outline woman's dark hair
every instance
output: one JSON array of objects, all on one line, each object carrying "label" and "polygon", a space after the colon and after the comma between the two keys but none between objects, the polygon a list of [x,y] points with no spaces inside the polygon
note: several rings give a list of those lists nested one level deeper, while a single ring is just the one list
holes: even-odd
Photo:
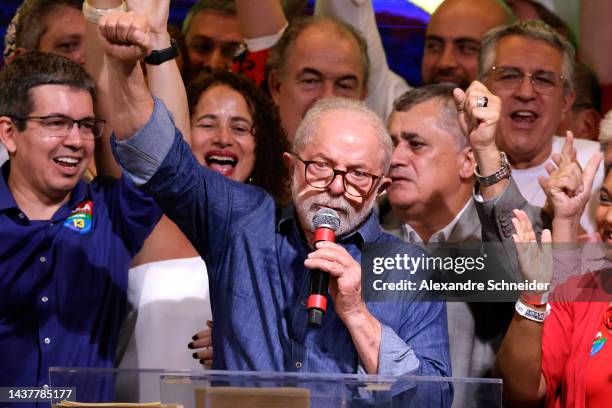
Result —
[{"label": "woman's dark hair", "polygon": [[285,203],[288,198],[288,172],[282,160],[282,153],[290,150],[288,142],[280,121],[277,110],[268,96],[249,79],[240,75],[224,70],[214,70],[209,73],[203,73],[191,82],[187,88],[187,92],[190,116],[192,116],[202,94],[213,85],[226,85],[238,92],[244,97],[253,120],[253,134],[256,142],[255,159],[255,164],[248,183],[261,187],[274,196],[277,201]]}]

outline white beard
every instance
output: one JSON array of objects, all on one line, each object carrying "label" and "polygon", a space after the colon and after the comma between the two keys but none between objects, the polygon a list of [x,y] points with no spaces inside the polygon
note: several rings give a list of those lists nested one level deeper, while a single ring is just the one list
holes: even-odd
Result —
[{"label": "white beard", "polygon": [[334,197],[330,196],[325,190],[321,190],[320,194],[314,195],[308,198],[300,198],[300,193],[295,189],[297,184],[295,178],[291,184],[291,190],[293,202],[299,219],[309,224],[302,227],[312,229],[312,221],[317,211],[323,207],[332,208],[337,212],[340,220],[340,225],[336,233],[337,236],[342,236],[354,231],[367,217],[373,206],[375,200],[370,197],[362,209],[358,211],[349,203],[344,194],[340,196]]}]

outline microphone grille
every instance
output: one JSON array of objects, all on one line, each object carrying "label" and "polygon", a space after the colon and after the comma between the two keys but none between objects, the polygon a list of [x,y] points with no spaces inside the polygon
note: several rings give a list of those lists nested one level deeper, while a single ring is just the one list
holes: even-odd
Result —
[{"label": "microphone grille", "polygon": [[332,209],[328,208],[322,208],[317,211],[313,218],[313,225],[315,230],[319,228],[326,228],[330,229],[335,232],[340,226],[340,219],[336,211]]}]

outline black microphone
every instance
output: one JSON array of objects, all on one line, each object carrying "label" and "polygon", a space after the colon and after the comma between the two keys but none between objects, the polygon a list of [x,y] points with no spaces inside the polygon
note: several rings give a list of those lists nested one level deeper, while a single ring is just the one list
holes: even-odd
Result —
[{"label": "black microphone", "polygon": [[[329,273],[318,270],[311,270],[310,293],[307,300],[308,318],[308,324],[312,326],[321,326],[324,315],[326,311],[327,301],[327,295],[329,279]],[[335,231],[337,231],[340,225],[340,219],[336,211],[328,208],[322,208],[314,215],[313,220],[314,233],[313,240],[313,247],[317,242],[324,241],[335,242]]]}]

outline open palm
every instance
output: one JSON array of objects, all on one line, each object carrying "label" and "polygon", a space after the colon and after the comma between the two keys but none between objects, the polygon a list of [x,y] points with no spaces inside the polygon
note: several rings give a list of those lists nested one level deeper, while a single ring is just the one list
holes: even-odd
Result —
[{"label": "open palm", "polygon": [[528,280],[534,280],[540,283],[551,283],[553,275],[552,239],[550,230],[542,230],[541,245],[538,244],[531,222],[524,211],[514,209],[515,216],[512,220],[516,233],[512,236],[517,250],[517,254],[522,278]]}]

